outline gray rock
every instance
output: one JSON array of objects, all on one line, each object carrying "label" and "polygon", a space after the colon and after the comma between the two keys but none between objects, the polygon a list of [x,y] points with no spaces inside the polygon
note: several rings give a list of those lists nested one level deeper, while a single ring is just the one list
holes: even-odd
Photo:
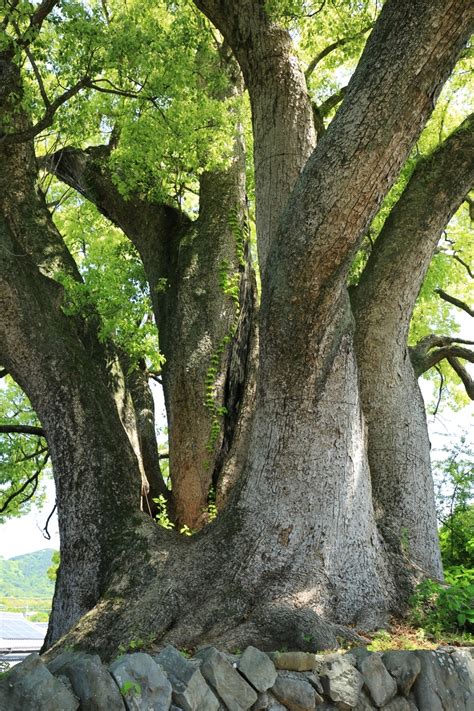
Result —
[{"label": "gray rock", "polygon": [[64,652],[54,659],[47,665],[50,672],[59,678],[66,677],[70,684],[75,695],[80,699],[81,711],[124,711],[125,707],[120,693],[108,670],[103,666],[99,656],[90,654],[69,652]]},{"label": "gray rock", "polygon": [[[474,704],[472,685],[469,689],[469,668],[467,664],[463,669],[451,655],[445,652],[423,650],[415,652],[421,663],[421,670],[413,686],[413,694],[417,705],[420,711],[443,711],[447,709],[455,711],[472,711]],[[465,655],[466,661],[469,655]],[[472,664],[472,659],[468,661]]]},{"label": "gray rock", "polygon": [[356,667],[360,670],[360,665],[366,658],[372,654],[372,653],[364,647],[359,647],[351,649],[350,654],[355,659],[355,663]]},{"label": "gray rock", "polygon": [[280,672],[274,685],[271,690],[272,694],[285,706],[292,711],[310,711],[316,708],[316,693],[311,684],[302,677],[298,678],[294,675],[290,675]]},{"label": "gray rock", "polygon": [[357,706],[355,707],[355,711],[373,711],[375,708],[366,694],[362,689]]},{"label": "gray rock", "polygon": [[110,670],[124,698],[126,707],[130,711],[169,711],[171,703],[172,687],[161,667],[146,653],[125,654],[110,665]]},{"label": "gray rock", "polygon": [[267,710],[271,702],[271,699],[269,694],[265,692],[258,694],[257,700],[252,707],[252,711],[263,711]]},{"label": "gray rock", "polygon": [[17,665],[0,680],[0,710],[5,711],[76,711],[79,706],[79,700],[57,679],[50,672],[37,653],[29,655],[22,663]]},{"label": "gray rock", "polygon": [[245,711],[251,707],[257,700],[257,693],[242,677],[233,667],[226,658],[224,654],[212,647],[208,647],[199,651],[195,656],[202,661],[200,669],[202,674],[205,678],[212,686],[223,701],[230,711]]},{"label": "gray rock", "polygon": [[299,651],[292,652],[273,652],[268,655],[277,669],[293,671],[312,671],[315,664],[316,655],[310,653]]},{"label": "gray rock", "polygon": [[383,654],[383,661],[386,668],[395,680],[399,691],[402,695],[408,697],[412,687],[421,669],[421,664],[419,658],[413,652],[403,651],[391,651]]},{"label": "gray rock", "polygon": [[282,706],[272,695],[267,692],[264,692],[260,694],[259,693],[257,701],[252,707],[252,711],[287,711],[286,707]]},{"label": "gray rock", "polygon": [[455,649],[451,656],[451,657],[454,662],[460,683],[465,687],[465,699],[466,709],[474,709],[474,653],[472,648],[470,649]]},{"label": "gray rock", "polygon": [[268,655],[264,653],[252,646],[248,646],[244,652],[238,663],[238,668],[240,672],[250,683],[258,691],[265,691],[273,686],[277,677],[277,673],[273,664]]},{"label": "gray rock", "polygon": [[207,684],[196,661],[186,659],[175,647],[169,645],[152,658],[164,669],[172,686],[172,700],[185,711],[217,711],[219,707],[219,701]]},{"label": "gray rock", "polygon": [[319,677],[315,673],[311,672],[304,673],[304,677],[313,687],[318,694],[323,694],[324,690]]},{"label": "gray rock", "polygon": [[397,694],[397,684],[385,667],[382,661],[380,653],[374,653],[363,660],[360,665],[360,670],[363,675],[365,684],[375,705],[380,707],[385,705]]},{"label": "gray rock", "polygon": [[337,706],[344,711],[351,709],[357,705],[364,680],[361,674],[353,665],[355,659],[349,655],[340,656],[338,655],[328,655],[325,663],[320,672],[320,679],[322,683],[324,691]]},{"label": "gray rock", "polygon": [[411,711],[411,706],[407,699],[402,696],[398,696],[393,699],[386,705],[382,707],[383,711]]}]

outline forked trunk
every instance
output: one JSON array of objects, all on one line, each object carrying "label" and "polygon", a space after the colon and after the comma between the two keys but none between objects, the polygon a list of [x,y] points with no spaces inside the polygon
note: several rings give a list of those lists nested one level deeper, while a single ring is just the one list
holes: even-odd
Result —
[{"label": "forked trunk", "polygon": [[[359,284],[353,291],[352,302],[357,324],[355,340],[360,377],[362,401],[368,428],[368,450],[377,523],[390,549],[415,563],[421,572],[438,578],[442,576],[430,458],[430,446],[424,404],[410,358],[408,346],[408,330],[417,296],[443,230],[471,187],[474,176],[473,118],[472,114],[432,155],[420,161],[397,204],[393,208],[379,236]],[[393,567],[401,567],[397,558]]]}]

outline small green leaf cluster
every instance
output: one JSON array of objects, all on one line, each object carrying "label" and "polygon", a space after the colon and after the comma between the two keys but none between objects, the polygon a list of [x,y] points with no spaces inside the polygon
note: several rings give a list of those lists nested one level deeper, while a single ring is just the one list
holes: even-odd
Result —
[{"label": "small green leaf cluster", "polygon": [[[157,524],[161,527],[168,530],[172,530],[175,528],[175,524],[170,519],[168,514],[166,498],[162,495],[153,499],[153,501],[156,505],[158,509],[158,512],[155,517]],[[178,530],[180,534],[187,536],[193,535],[194,531],[185,524]]]},{"label": "small green leaf cluster", "polygon": [[54,551],[51,560],[51,566],[47,570],[47,576],[53,583],[56,579],[60,563],[60,551]]},{"label": "small green leaf cluster", "polygon": [[445,571],[446,585],[432,579],[425,579],[418,585],[414,594],[411,599],[411,619],[412,623],[436,635],[446,632],[457,632],[474,631],[474,569],[469,569],[462,566],[455,566]]},{"label": "small green leaf cluster", "polygon": [[131,680],[126,680],[120,688],[120,692],[122,695],[124,697],[137,695],[138,697],[141,693],[141,687],[139,683]]}]

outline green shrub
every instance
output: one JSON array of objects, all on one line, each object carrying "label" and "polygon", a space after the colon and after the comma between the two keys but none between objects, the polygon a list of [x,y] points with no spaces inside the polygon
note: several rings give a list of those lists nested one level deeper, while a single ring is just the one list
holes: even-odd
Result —
[{"label": "green shrub", "polygon": [[445,570],[446,585],[430,579],[425,579],[418,585],[414,594],[411,599],[411,622],[433,634],[438,635],[444,632],[462,632],[474,631],[474,569],[466,568],[462,566],[454,566]]}]

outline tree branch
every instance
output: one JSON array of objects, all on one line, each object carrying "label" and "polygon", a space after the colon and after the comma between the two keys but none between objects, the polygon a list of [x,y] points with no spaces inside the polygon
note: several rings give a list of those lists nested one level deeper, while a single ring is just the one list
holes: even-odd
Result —
[{"label": "tree branch", "polygon": [[0,434],[29,434],[34,435],[40,437],[45,437],[45,433],[43,428],[35,426],[21,425],[4,425],[0,424]]},{"label": "tree branch", "polygon": [[334,51],[360,37],[370,30],[372,29],[374,23],[372,23],[365,27],[354,35],[341,38],[332,43],[322,50],[309,64],[305,72],[305,78],[308,80],[320,62],[327,56]]},{"label": "tree branch", "polygon": [[34,28],[38,31],[40,30],[43,23],[47,16],[49,15],[56,5],[58,5],[60,0],[44,0],[38,7],[35,12],[31,17],[30,23],[30,27]]},{"label": "tree branch", "polygon": [[474,363],[474,351],[455,345],[446,346],[433,351],[427,355],[423,363],[423,372],[424,372],[444,359],[457,358],[461,358],[470,362]]},{"label": "tree branch", "polygon": [[12,500],[21,495],[30,484],[34,482],[34,486],[32,492],[20,503],[24,503],[31,498],[34,494],[36,490],[38,481],[39,471],[36,471],[19,489],[8,496],[4,504],[0,508],[0,514],[5,512]]},{"label": "tree branch", "polygon": [[45,525],[43,529],[43,535],[47,540],[51,540],[51,536],[48,530],[48,527],[51,519],[57,507],[57,502],[55,502],[54,506],[49,515],[46,521]]},{"label": "tree branch", "polygon": [[42,79],[41,74],[32,54],[28,47],[25,47],[25,52],[31,65],[34,74],[37,81],[38,85],[44,104],[47,110],[51,105],[51,103],[48,96]]},{"label": "tree branch", "polygon": [[347,86],[340,89],[340,90],[329,97],[318,106],[313,102],[312,104],[313,116],[316,132],[319,138],[325,131],[326,129],[324,122],[324,117],[339,103],[343,100],[347,90]]},{"label": "tree branch", "polygon": [[474,309],[470,308],[466,303],[448,294],[440,288],[434,290],[443,300],[461,309],[467,313],[472,317],[474,317]]},{"label": "tree branch", "polygon": [[[447,357],[449,363],[454,370],[460,378],[470,399],[474,401],[474,381],[469,374],[466,369],[459,361],[456,357],[452,356]],[[472,362],[474,362],[474,352],[471,359],[468,359]]]},{"label": "tree branch", "polygon": [[8,375],[8,370],[4,369],[0,369],[0,379]]},{"label": "tree branch", "polygon": [[468,264],[458,256],[455,252],[452,256],[455,260],[459,262],[462,266],[464,266],[471,279],[474,279],[474,273]]},{"label": "tree branch", "polygon": [[47,104],[46,110],[42,118],[34,125],[24,131],[16,133],[0,135],[0,143],[7,144],[18,144],[32,139],[53,123],[56,111],[65,103],[74,96],[82,89],[90,85],[90,76],[83,77],[75,84],[51,102]]},{"label": "tree branch", "polygon": [[444,378],[443,374],[441,370],[438,366],[435,366],[435,368],[438,373],[440,378],[440,382],[438,392],[438,397],[435,408],[433,412],[433,415],[435,418],[438,412],[442,397],[443,393],[444,382]]}]

